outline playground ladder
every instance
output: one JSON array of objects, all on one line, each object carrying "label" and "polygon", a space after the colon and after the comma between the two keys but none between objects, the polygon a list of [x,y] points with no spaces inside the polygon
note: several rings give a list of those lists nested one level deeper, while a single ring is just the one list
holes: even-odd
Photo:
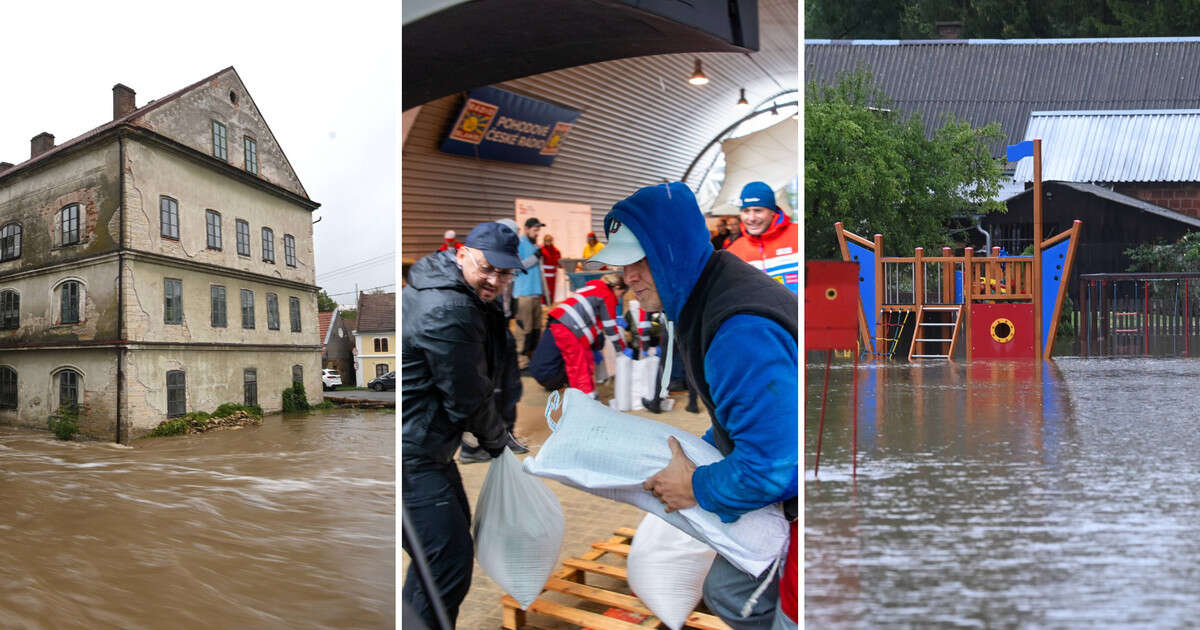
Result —
[{"label": "playground ladder", "polygon": [[[908,360],[917,359],[934,358],[949,359],[953,354],[961,321],[962,305],[946,305],[926,306],[919,307]],[[948,313],[953,320],[948,322],[934,321],[926,321],[926,313]],[[944,353],[932,353],[925,344],[934,344],[936,350],[944,350]],[[942,336],[940,332],[950,328],[950,336]]]}]

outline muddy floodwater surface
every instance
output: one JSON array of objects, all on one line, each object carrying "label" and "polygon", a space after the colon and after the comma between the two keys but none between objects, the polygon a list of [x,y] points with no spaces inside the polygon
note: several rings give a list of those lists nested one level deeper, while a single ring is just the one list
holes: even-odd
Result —
[{"label": "muddy floodwater surface", "polygon": [[99,442],[61,442],[44,432],[0,428],[0,628],[145,628],[395,628],[395,413],[334,409],[293,416],[268,415],[261,426],[189,436],[136,440],[131,447]]},{"label": "muddy floodwater surface", "polygon": [[1106,627],[1195,628],[1200,604],[1200,360],[1184,358],[1059,358],[1052,363],[870,364],[858,367],[858,474],[851,464],[853,369],[848,361],[834,361],[826,404],[826,421],[819,475],[813,474],[825,363],[806,365],[805,618],[810,628],[1055,628]]}]

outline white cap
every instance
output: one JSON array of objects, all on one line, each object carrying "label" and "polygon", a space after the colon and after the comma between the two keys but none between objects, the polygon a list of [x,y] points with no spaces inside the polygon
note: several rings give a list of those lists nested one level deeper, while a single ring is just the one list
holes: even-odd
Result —
[{"label": "white cap", "polygon": [[646,257],[644,251],[633,232],[617,221],[613,221],[608,236],[608,243],[602,250],[591,257],[585,263],[585,269],[595,269],[603,265],[622,266],[632,264]]},{"label": "white cap", "polygon": [[454,230],[447,230],[444,234],[444,238],[447,239],[452,239],[456,238],[456,234]]}]

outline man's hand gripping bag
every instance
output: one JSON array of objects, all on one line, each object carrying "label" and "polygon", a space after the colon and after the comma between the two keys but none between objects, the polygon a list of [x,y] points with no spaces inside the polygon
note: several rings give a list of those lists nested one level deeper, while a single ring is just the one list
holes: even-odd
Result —
[{"label": "man's hand gripping bag", "polygon": [[501,456],[492,461],[479,496],[472,530],[476,558],[484,572],[526,609],[537,598],[558,561],[565,529],[565,519],[558,499],[544,482],[525,472],[519,459],[506,447]]},{"label": "man's hand gripping bag", "polygon": [[[562,396],[553,391],[548,399],[546,416],[552,432],[535,457],[525,458],[523,465],[529,473],[555,480],[598,496],[634,505],[653,514],[709,546],[744,572],[758,577],[773,564],[787,546],[788,524],[778,503],[743,514],[733,523],[722,523],[719,516],[697,505],[669,513],[658,499],[642,487],[643,482],[664,468],[672,459],[667,437],[675,436],[686,455],[698,466],[709,465],[723,459],[719,451],[696,435],[666,424],[616,411],[591,399],[578,390],[568,388]],[[561,415],[557,422],[550,413],[559,407],[561,400]]]}]

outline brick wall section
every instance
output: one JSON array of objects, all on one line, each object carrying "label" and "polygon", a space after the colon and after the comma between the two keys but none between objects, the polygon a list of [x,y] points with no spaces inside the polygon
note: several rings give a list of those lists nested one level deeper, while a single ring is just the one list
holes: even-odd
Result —
[{"label": "brick wall section", "polygon": [[1140,183],[1136,184],[1119,184],[1114,187],[1115,191],[1124,194],[1135,197],[1147,202],[1173,210],[1187,215],[1200,218],[1200,184],[1194,183]]}]

